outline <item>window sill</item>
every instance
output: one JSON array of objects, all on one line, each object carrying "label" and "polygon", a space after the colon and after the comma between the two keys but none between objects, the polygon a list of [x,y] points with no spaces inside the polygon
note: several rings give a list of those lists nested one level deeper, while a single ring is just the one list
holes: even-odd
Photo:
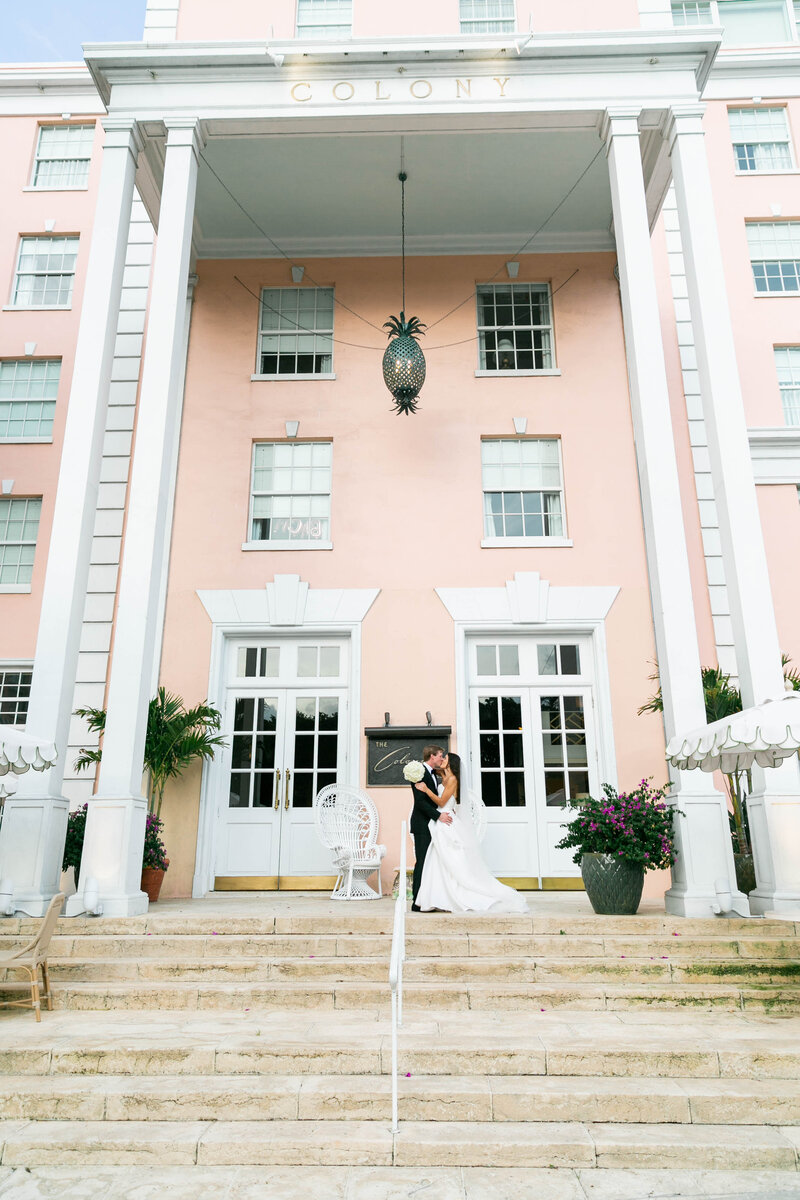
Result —
[{"label": "window sill", "polygon": [[525,538],[509,537],[507,538],[486,538],[481,541],[481,548],[558,548],[573,547],[572,539],[560,537],[535,537]]},{"label": "window sill", "polygon": [[328,381],[337,379],[335,373],[319,373],[317,374],[309,373],[307,374],[285,375],[276,375],[252,374],[250,378],[252,382],[262,382],[267,381],[271,382],[292,381],[314,381],[319,380]]},{"label": "window sill", "polygon": [[9,444],[52,444],[53,440],[52,436],[48,437],[4,437],[0,436],[0,444],[6,445]]},{"label": "window sill", "polygon": [[315,541],[297,541],[292,542],[244,542],[240,548],[244,551],[284,551],[307,550],[333,550],[333,542]]},{"label": "window sill", "polygon": [[0,594],[26,594],[31,592],[31,585],[15,584],[4,584],[0,583]]},{"label": "window sill", "polygon": [[498,377],[502,378],[507,377],[558,376],[562,374],[561,370],[557,368],[548,368],[550,369],[528,370],[487,370],[479,369],[475,370],[474,374],[476,378],[491,378]]},{"label": "window sill", "polygon": [[800,169],[795,167],[791,168],[759,171],[758,170],[748,171],[735,170],[735,174],[736,178],[756,176],[760,177],[767,176],[793,176],[800,175]]},{"label": "window sill", "polygon": [[89,190],[88,184],[84,185],[79,185],[60,187],[37,186],[31,185],[26,186],[21,189],[24,192],[58,192],[62,191],[73,192],[84,192]]},{"label": "window sill", "polygon": [[777,298],[784,299],[796,299],[800,298],[800,289],[791,291],[771,291],[761,292],[757,291],[753,293],[754,298],[760,299],[767,298],[773,299]]},{"label": "window sill", "polygon": [[71,303],[67,305],[4,305],[1,311],[11,312],[50,311],[70,311],[72,307]]}]

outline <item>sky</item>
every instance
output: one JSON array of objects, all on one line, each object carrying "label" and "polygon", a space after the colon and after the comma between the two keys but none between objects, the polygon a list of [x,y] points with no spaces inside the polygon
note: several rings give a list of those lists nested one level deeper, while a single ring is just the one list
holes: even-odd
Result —
[{"label": "sky", "polygon": [[140,41],[142,36],[146,0],[0,0],[0,62],[80,61],[83,57],[81,43],[109,41]]}]

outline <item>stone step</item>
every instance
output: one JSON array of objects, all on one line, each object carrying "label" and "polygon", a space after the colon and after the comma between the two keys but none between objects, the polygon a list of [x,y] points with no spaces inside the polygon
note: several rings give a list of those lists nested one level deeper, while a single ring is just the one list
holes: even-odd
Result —
[{"label": "stone step", "polygon": [[[576,1076],[410,1076],[403,1073],[398,1082],[399,1117],[410,1121],[487,1122],[491,1121],[566,1122],[800,1125],[800,1082],[784,1080],[586,1077]],[[97,1076],[88,1087],[85,1076],[4,1076],[0,1104],[0,1120],[157,1121],[375,1120],[391,1121],[391,1078],[386,1075],[297,1075],[131,1076]]]},{"label": "stone step", "polygon": [[[443,979],[436,982],[407,982],[404,986],[404,1003],[409,1010],[432,1009],[456,1011],[477,1010],[496,1012],[567,1010],[628,1010],[641,1008],[792,1013],[800,1012],[800,986],[746,986],[735,983],[638,982],[617,983],[573,981],[568,984],[530,982],[504,983]],[[203,1010],[260,1011],[299,1009],[333,1010],[354,1008],[386,1013],[389,1005],[389,990],[385,980],[353,982],[350,977],[344,981],[197,982],[176,980],[160,981],[138,979],[127,982],[63,982],[53,985],[54,1004],[57,1009]],[[24,991],[25,984],[1,983],[0,1000]]]},{"label": "stone step", "polygon": [[233,1122],[41,1121],[0,1123],[0,1150],[3,1167],[134,1165],[341,1165],[570,1167],[574,1168],[773,1169],[796,1171],[799,1137],[796,1127],[665,1124],[585,1124],[574,1122],[403,1122],[394,1137],[385,1121],[237,1121]]},{"label": "stone step", "polygon": [[[800,963],[759,959],[693,962],[633,958],[623,955],[616,959],[480,958],[415,958],[406,961],[404,976],[408,983],[431,981],[470,985],[490,981],[520,984],[607,981],[643,983],[723,983],[746,986],[776,984],[800,985]],[[371,958],[329,958],[313,955],[294,958],[251,957],[176,959],[170,958],[50,958],[49,963],[53,981],[86,983],[136,981],[258,982],[275,981],[314,983],[322,981],[353,983],[360,981],[386,982],[389,961]],[[18,978],[11,970],[0,970],[0,983]]]},{"label": "stone step", "polygon": [[[800,936],[800,921],[753,919],[700,919],[673,917],[667,915],[618,917],[597,915],[573,916],[450,914],[407,914],[407,936],[543,936],[603,938],[610,936],[628,938],[711,938],[715,940],[762,939],[792,940]],[[266,911],[270,902],[265,900],[265,916],[204,914],[200,911],[184,916],[160,914],[154,909],[142,916],[126,918],[60,918],[55,936],[103,936],[130,937],[141,935],[188,937],[234,935],[259,937],[281,935],[313,937],[326,936],[392,936],[393,904],[387,900],[355,910],[341,905],[335,913],[316,913],[312,915],[273,915]],[[0,937],[29,937],[37,930],[39,921],[25,917],[0,918]]]},{"label": "stone step", "polygon": [[[473,957],[497,959],[551,958],[560,960],[572,958],[617,960],[626,957],[648,960],[739,960],[800,961],[800,938],[609,936],[547,935],[489,935],[474,932],[435,935],[413,934],[406,937],[407,958]],[[391,939],[385,934],[271,934],[259,935],[211,932],[200,934],[170,934],[147,932],[126,936],[105,934],[55,935],[51,944],[54,958],[173,958],[177,961],[232,957],[309,958],[357,957],[388,961]],[[25,941],[22,935],[0,936],[0,950],[9,950]]]}]

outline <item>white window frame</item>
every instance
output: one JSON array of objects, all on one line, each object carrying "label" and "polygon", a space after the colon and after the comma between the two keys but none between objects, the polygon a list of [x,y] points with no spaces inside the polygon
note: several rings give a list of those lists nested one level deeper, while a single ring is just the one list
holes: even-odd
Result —
[{"label": "white window frame", "polygon": [[800,426],[800,346],[774,346],[775,363],[784,421],[787,426]]},{"label": "white window frame", "polygon": [[[61,359],[25,359],[0,359],[0,443],[51,443],[61,365]],[[36,419],[40,430],[37,434],[8,434],[3,431],[13,421],[21,421],[25,424]],[[37,366],[45,368],[41,376],[42,390],[48,385],[55,385],[52,395],[30,396],[31,386],[41,381],[32,377]],[[46,426],[48,419],[42,416],[43,405],[53,406],[53,417],[49,418],[49,428],[46,433],[41,432],[43,422]],[[38,417],[28,415],[29,408],[32,413],[38,407],[39,411]],[[27,372],[19,372],[20,367],[30,368]],[[56,379],[48,378],[49,374],[54,375]],[[15,369],[13,373],[9,370],[12,365]],[[8,387],[9,395],[3,395]],[[47,368],[58,368],[51,372]]]},{"label": "white window frame", "polygon": [[[279,382],[283,380],[303,381],[322,380],[332,380],[336,378],[333,368],[335,294],[333,287],[262,287],[260,296],[257,357],[257,372],[251,376],[251,381],[264,381]],[[330,340],[330,370],[317,372],[273,373],[264,372],[262,358],[265,352],[263,346],[265,337],[290,336],[294,334],[299,338],[311,336],[315,339],[326,338]],[[273,328],[264,328],[263,313],[270,310],[277,311],[264,296],[281,293],[281,299],[290,293],[307,295],[329,292],[331,296],[331,323],[322,327],[311,327],[302,323],[302,316],[298,309],[297,319],[286,316],[287,325],[278,324]],[[278,318],[285,318],[281,310]],[[316,323],[316,301],[314,319]]]},{"label": "white window frame", "polygon": [[[322,438],[282,440],[278,439],[260,440],[253,443],[251,459],[250,496],[248,516],[247,536],[248,540],[242,544],[242,551],[255,551],[331,550],[333,546],[331,537],[332,455],[333,444],[331,440]],[[328,496],[328,539],[275,539],[255,540],[252,536],[254,517],[255,500],[263,496],[280,496],[301,497]],[[328,468],[328,485],[326,489],[308,487],[295,491],[288,489],[255,489],[255,479],[257,447],[267,445],[297,447],[303,445],[326,445],[330,447],[330,462]]]},{"label": "white window frame", "polygon": [[[33,670],[33,662],[26,661],[2,660],[0,664],[0,737],[4,725],[11,724],[22,728],[26,726]],[[10,690],[12,685],[6,681],[6,675],[29,675],[28,683],[21,685],[27,688],[27,696],[23,697],[19,695],[19,682],[17,686],[17,695],[11,695]],[[8,714],[3,712],[3,708],[13,702],[15,706],[14,717],[10,720],[4,719]],[[18,720],[20,708],[24,705],[25,710],[23,720]]]},{"label": "white window frame", "polygon": [[[568,536],[565,496],[565,487],[561,441],[560,437],[494,437],[489,436],[481,438],[481,498],[482,548],[515,548],[547,547],[554,548],[571,547],[574,543]],[[558,451],[558,465],[560,482],[558,488],[523,488],[487,487],[484,481],[484,446],[490,443],[514,443],[520,445],[525,443],[552,442],[556,443]],[[498,536],[487,533],[486,494],[498,492],[538,492],[550,494],[558,493],[560,500],[562,533],[557,535],[505,536]]]},{"label": "white window frame", "polygon": [[[718,0],[672,0],[671,7],[673,25],[677,27],[695,27],[709,25],[725,26],[724,15],[724,4],[731,0],[722,0],[723,9],[721,14]],[[781,0],[785,13],[788,36],[784,42],[800,41],[800,6],[796,0]],[[675,21],[675,14],[683,8],[684,13],[695,11],[698,19]],[[747,44],[761,45],[784,44],[767,41],[750,43],[728,43],[727,47]],[[703,13],[707,9],[709,13],[708,19],[703,19]],[[723,49],[727,45],[723,36]],[[759,0],[752,0],[755,4]]]},{"label": "white window frame", "polygon": [[[352,37],[352,0],[297,0],[296,17],[296,37],[304,39],[323,38],[341,38],[348,39]],[[325,20],[326,10],[336,16],[336,20]],[[349,20],[345,21],[340,18],[343,11],[349,11]],[[303,12],[304,8],[310,9],[307,14]]]},{"label": "white window frame", "polygon": [[[734,156],[735,171],[737,175],[749,176],[753,175],[794,173],[796,168],[786,105],[760,105],[758,106],[733,106],[728,108],[728,113]],[[753,130],[754,137],[737,137],[733,124],[737,118],[747,114],[763,114],[774,118],[777,113],[782,115],[784,137],[768,137],[758,136],[758,129]],[[742,167],[736,150],[740,147],[749,148],[754,151],[753,158],[757,160],[759,148],[768,152],[773,148],[784,145],[788,154],[788,163],[782,166],[766,166]]]},{"label": "white window frame", "polygon": [[[43,124],[39,128],[30,185],[28,190],[43,191],[79,191],[88,189],[91,156],[95,134],[95,123],[83,122],[79,124]],[[88,154],[65,154],[57,155],[49,152],[43,144],[46,140],[45,135],[52,131],[79,130],[88,135],[86,139],[88,143]],[[40,166],[46,162],[85,164],[84,176],[81,182],[69,183],[61,183],[39,182]],[[64,144],[63,150],[69,149],[69,139]],[[76,138],[76,146],[80,140]]]},{"label": "white window frame", "polygon": [[[41,310],[69,310],[72,306],[77,259],[80,239],[79,235],[22,235],[20,239],[11,300],[8,309]],[[25,254],[27,243],[41,243],[64,243],[63,255],[69,253],[68,244],[74,244],[75,263],[71,271],[56,271],[35,269],[21,271],[22,260]],[[31,278],[47,278],[70,279],[67,300],[59,303],[47,303],[37,304],[20,302],[19,297],[21,280]]]},{"label": "white window frame", "polygon": [[[498,33],[516,33],[516,0],[459,0],[459,11],[460,33],[465,34],[474,34],[479,35]],[[484,10],[484,15],[477,15],[479,9]],[[495,14],[489,11],[495,9]]]},{"label": "white window frame", "polygon": [[[35,556],[41,519],[42,496],[22,496],[8,495],[0,497],[0,539],[0,577],[0,593],[30,593],[32,585],[32,577],[35,566]],[[23,523],[27,523],[28,505],[32,503],[38,503],[39,508],[36,517],[36,531],[34,537],[4,538],[4,519],[5,505],[25,504]],[[33,546],[33,556],[30,564],[16,564],[16,577],[14,582],[5,582],[2,578],[7,566],[4,562],[4,552],[7,547],[18,547]],[[21,582],[19,577],[21,568],[26,572],[30,566],[30,578]]]},{"label": "white window frame", "polygon": [[[491,378],[504,377],[553,376],[562,374],[556,365],[554,322],[551,287],[548,282],[511,282],[478,284],[476,288],[476,316],[478,363],[474,376]],[[492,290],[496,296],[498,291],[505,291],[522,293],[526,288],[529,296],[533,290],[543,291],[546,296],[549,319],[547,323],[532,325],[481,324],[481,296]],[[550,366],[527,368],[487,368],[484,364],[487,353],[500,353],[498,349],[486,351],[486,335],[494,335],[499,349],[503,330],[512,333],[519,331],[524,332],[531,331],[532,337],[538,332],[546,332],[549,336],[549,352]]]},{"label": "white window frame", "polygon": [[[754,293],[757,298],[778,297],[800,297],[800,220],[783,220],[761,221],[746,221],[746,232],[754,283]],[[790,256],[777,253],[767,255],[755,253],[763,247],[753,247],[755,238],[751,236],[750,230],[768,228],[774,231],[783,226],[791,228],[788,237],[796,244]],[[765,280],[768,280],[767,267],[773,264],[791,264],[791,269],[786,272],[780,267],[779,276],[781,281],[794,278],[795,287],[768,288],[760,289],[758,285],[758,277],[755,266],[763,267]],[[773,272],[772,279],[777,278]]]}]

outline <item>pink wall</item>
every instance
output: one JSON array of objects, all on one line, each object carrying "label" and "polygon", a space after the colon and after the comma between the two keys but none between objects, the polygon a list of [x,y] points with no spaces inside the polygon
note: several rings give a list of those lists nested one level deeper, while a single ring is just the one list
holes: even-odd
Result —
[{"label": "pink wall", "polygon": [[[736,175],[727,110],[731,107],[752,105],[752,97],[744,97],[738,106],[734,101],[709,104],[704,121],[707,148],[724,261],[748,426],[784,425],[773,354],[774,345],[798,344],[799,339],[796,296],[755,295],[745,228],[745,219],[769,221],[800,218],[800,173]],[[800,98],[787,103],[790,130],[793,135],[795,162],[800,161]],[[779,212],[773,213],[772,205],[778,206]]]},{"label": "pink wall", "polygon": [[[253,39],[285,40],[295,37],[296,21],[296,0],[274,0],[267,9],[255,0],[229,0],[225,7],[225,30],[221,32],[219,6],[216,0],[181,0],[178,24],[178,38],[184,40]],[[378,3],[373,0],[353,0],[353,36],[357,38],[388,37],[448,36],[459,32],[459,0],[443,0],[436,4],[413,0],[401,5]],[[638,0],[603,0],[602,5],[593,0],[572,0],[566,5],[554,5],[546,0],[518,0],[516,7],[516,28],[520,31],[549,32],[639,28]]]},{"label": "pink wall", "polygon": [[[516,571],[537,570],[555,586],[619,585],[621,589],[607,622],[614,725],[620,785],[629,787],[644,775],[664,776],[662,730],[657,718],[636,718],[636,709],[653,689],[648,677],[654,653],[617,286],[610,254],[523,257],[519,280],[551,280],[555,288],[578,266],[578,275],[554,299],[558,364],[564,375],[552,378],[476,379],[475,302],[466,305],[424,339],[429,371],[420,413],[411,419],[393,416],[379,369],[385,343],[376,331],[337,308],[336,337],[374,347],[372,351],[336,346],[334,382],[250,382],[256,355],[257,302],[233,278],[236,273],[253,293],[266,284],[289,284],[288,266],[272,261],[200,261],[190,344],[161,681],[193,702],[207,694],[211,625],[195,591],[204,588],[261,588],[276,573],[297,573],[313,587],[381,587],[363,626],[362,706],[359,726],[380,724],[388,708],[395,723],[420,723],[429,708],[438,722],[456,724],[452,620],[432,590],[437,586],[502,586]],[[481,550],[480,436],[513,433],[512,416],[527,415],[529,434],[562,435],[568,523],[574,548]],[[333,437],[332,551],[242,552],[246,537],[252,440],[285,437],[284,421],[298,418],[301,437]],[[430,323],[497,271],[497,258],[410,259],[407,308]],[[337,297],[378,324],[398,308],[399,266],[395,259],[352,259],[344,261],[315,260],[308,268],[319,283],[335,284]],[[168,795],[166,810],[170,895],[190,890],[199,776]],[[389,849],[386,876],[398,861],[390,827],[409,804],[405,792],[374,789]],[[435,347],[466,339],[467,344],[439,350]]]},{"label": "pink wall", "polygon": [[[98,129],[88,189],[65,191],[24,191],[31,179],[39,124],[60,123],[60,110],[49,119],[26,116],[4,118],[0,126],[3,168],[0,174],[0,213],[3,219],[0,240],[0,305],[10,303],[21,234],[46,234],[45,222],[55,218],[54,236],[78,233],[80,241],[71,309],[3,311],[0,315],[0,358],[23,358],[25,342],[37,342],[35,358],[62,358],[52,443],[18,444],[0,442],[0,477],[15,479],[13,496],[42,495],[43,503],[35,559],[31,594],[0,594],[0,658],[32,658],[34,653],[62,443],[99,173],[99,152],[103,131]],[[72,113],[72,122],[95,122],[96,114]]]}]

